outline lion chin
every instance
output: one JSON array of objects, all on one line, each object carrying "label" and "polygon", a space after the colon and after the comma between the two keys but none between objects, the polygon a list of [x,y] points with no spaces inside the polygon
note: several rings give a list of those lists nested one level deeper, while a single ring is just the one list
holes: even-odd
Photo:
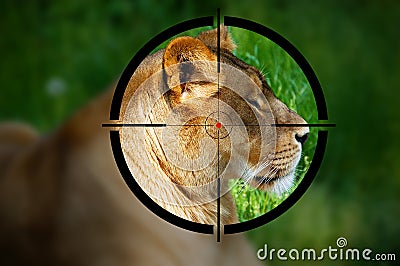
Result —
[{"label": "lion chin", "polygon": [[265,177],[261,176],[256,176],[255,175],[254,180],[251,184],[252,186],[262,190],[274,193],[278,195],[282,195],[283,193],[288,192],[292,189],[295,179],[295,175],[294,171],[292,172],[287,174],[283,176],[276,176],[272,178],[265,179]]}]

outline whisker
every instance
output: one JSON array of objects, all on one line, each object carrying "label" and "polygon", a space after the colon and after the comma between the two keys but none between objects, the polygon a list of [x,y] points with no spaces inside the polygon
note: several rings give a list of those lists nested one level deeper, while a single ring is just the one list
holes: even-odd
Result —
[{"label": "whisker", "polygon": [[274,168],[271,169],[264,175],[263,176],[257,183],[257,187],[261,185],[263,183],[267,183],[271,181],[275,176],[275,175],[278,171],[278,169],[274,167]]},{"label": "whisker", "polygon": [[[245,189],[256,176],[262,171],[269,167],[272,162],[269,160],[262,160],[262,163],[256,165],[251,167],[248,167],[244,172],[241,177],[241,178],[244,182],[238,186],[240,186],[238,193],[240,194],[243,193]],[[264,175],[257,183],[256,187],[260,186],[263,182],[264,182],[265,178]],[[271,170],[266,174],[269,175],[271,171]],[[256,189],[255,187],[254,190]]]}]

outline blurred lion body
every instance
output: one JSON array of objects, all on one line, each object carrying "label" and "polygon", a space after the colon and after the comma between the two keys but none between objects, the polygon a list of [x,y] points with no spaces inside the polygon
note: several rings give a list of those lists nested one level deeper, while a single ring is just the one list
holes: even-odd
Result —
[{"label": "blurred lion body", "polygon": [[216,243],[214,237],[189,232],[176,227],[158,218],[139,203],[125,184],[116,167],[109,142],[108,132],[99,128],[102,122],[107,121],[112,91],[108,91],[80,111],[64,125],[49,136],[40,137],[28,127],[20,124],[6,124],[0,126],[1,145],[0,194],[0,265],[246,265],[253,265],[257,262],[255,254],[243,236],[235,236],[223,237],[222,243]]}]

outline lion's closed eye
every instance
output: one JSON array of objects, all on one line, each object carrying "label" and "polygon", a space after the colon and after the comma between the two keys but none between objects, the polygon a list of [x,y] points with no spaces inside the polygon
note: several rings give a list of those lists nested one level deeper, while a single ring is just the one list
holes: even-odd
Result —
[{"label": "lion's closed eye", "polygon": [[247,101],[249,104],[257,109],[260,109],[261,107],[260,103],[257,99],[251,98],[252,99],[248,99]]}]

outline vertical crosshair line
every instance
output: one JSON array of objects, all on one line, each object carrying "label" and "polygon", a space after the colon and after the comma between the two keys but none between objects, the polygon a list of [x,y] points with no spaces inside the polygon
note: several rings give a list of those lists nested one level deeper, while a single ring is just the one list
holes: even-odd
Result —
[{"label": "vertical crosshair line", "polygon": [[[221,227],[220,222],[220,213],[221,205],[220,207],[221,202],[220,197],[220,164],[219,166],[220,154],[219,146],[220,144],[220,132],[218,128],[217,149],[217,242],[220,242]],[[217,122],[220,122],[219,111],[220,113],[220,104],[219,100],[220,94],[220,79],[219,81],[220,75],[220,8],[217,8],[217,87],[218,91],[217,96]]]}]

